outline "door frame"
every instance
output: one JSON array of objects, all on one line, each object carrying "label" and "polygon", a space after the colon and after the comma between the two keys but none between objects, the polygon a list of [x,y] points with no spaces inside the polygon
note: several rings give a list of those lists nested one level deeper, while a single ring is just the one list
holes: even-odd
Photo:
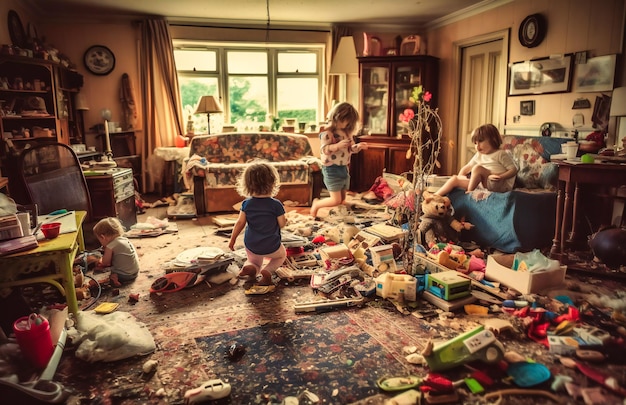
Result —
[{"label": "door frame", "polygon": [[[455,100],[455,105],[452,111],[452,118],[451,122],[455,122],[455,143],[459,148],[460,144],[460,124],[459,119],[461,107],[461,102],[460,98],[462,83],[461,84],[462,75],[463,49],[469,47],[499,40],[502,40],[502,62],[506,70],[506,74],[500,75],[501,87],[506,92],[508,80],[508,67],[510,44],[510,29],[506,29],[492,32],[453,42],[452,60],[453,94],[453,100]],[[502,98],[504,104],[501,110],[498,118],[499,126],[499,130],[503,132],[506,118],[506,106],[507,94],[505,93]],[[456,173],[463,164],[458,162],[459,156],[459,152],[457,149],[455,159],[458,167],[453,168],[453,161],[448,166],[448,171]]]}]

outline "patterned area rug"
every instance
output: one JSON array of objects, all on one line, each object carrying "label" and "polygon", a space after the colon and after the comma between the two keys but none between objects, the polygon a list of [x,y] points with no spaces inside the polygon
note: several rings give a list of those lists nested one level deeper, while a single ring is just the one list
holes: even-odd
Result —
[{"label": "patterned area rug", "polygon": [[[273,397],[281,401],[285,396],[299,396],[305,388],[314,393],[325,403],[348,403],[377,394],[379,390],[375,383],[379,378],[390,375],[407,375],[407,370],[365,330],[343,313],[330,313],[322,318],[310,317],[287,322],[271,323],[256,327],[195,339],[205,353],[208,365],[216,375],[232,385],[230,400],[232,404],[253,404],[264,398]],[[233,343],[242,347],[246,351],[240,359],[231,360],[226,354]]]}]

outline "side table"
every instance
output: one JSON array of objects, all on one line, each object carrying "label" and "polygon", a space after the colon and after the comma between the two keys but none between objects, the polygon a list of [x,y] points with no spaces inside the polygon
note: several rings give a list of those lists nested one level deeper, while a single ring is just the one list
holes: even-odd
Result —
[{"label": "side table", "polygon": [[154,149],[154,153],[149,163],[150,173],[156,184],[160,178],[159,187],[160,196],[167,196],[184,191],[182,172],[185,160],[189,155],[190,147],[159,147]]},{"label": "side table", "polygon": [[617,163],[585,163],[554,160],[558,167],[558,187],[555,232],[553,242],[549,256],[562,262],[566,261],[566,244],[575,240],[579,231],[576,219],[580,217],[579,204],[585,189],[580,185],[599,185],[613,187],[618,187],[626,184],[626,165]]},{"label": "side table", "polygon": [[91,219],[97,220],[107,217],[117,217],[125,228],[129,229],[133,225],[137,223],[137,218],[135,202],[135,193],[132,169],[126,168],[114,168],[101,171],[84,171],[85,177],[89,191],[92,205]]}]

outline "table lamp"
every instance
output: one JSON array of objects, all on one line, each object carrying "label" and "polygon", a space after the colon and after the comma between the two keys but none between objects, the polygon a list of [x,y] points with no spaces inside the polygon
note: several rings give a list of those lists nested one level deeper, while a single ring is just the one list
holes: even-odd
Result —
[{"label": "table lamp", "polygon": [[617,117],[616,127],[615,132],[615,149],[619,150],[623,149],[626,145],[623,144],[623,139],[626,139],[626,135],[622,133],[625,128],[621,128],[620,123],[621,117],[626,116],[626,87],[620,87],[614,89],[611,101],[610,116]]},{"label": "table lamp", "polygon": [[210,125],[210,113],[222,113],[223,111],[222,107],[218,100],[214,96],[210,95],[208,96],[201,96],[196,109],[195,114],[206,113],[207,115],[207,120],[208,134],[212,133],[211,132]]},{"label": "table lamp", "polygon": [[332,60],[329,72],[330,75],[338,75],[342,80],[339,86],[340,90],[340,94],[339,97],[341,101],[347,101],[348,88],[347,75],[353,74],[354,75],[358,74],[359,70],[358,62],[356,53],[354,40],[352,36],[345,36],[340,39],[338,47]]}]

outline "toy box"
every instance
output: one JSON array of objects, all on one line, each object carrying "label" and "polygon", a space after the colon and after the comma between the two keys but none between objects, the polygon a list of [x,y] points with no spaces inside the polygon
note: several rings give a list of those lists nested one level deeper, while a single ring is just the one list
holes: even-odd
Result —
[{"label": "toy box", "polygon": [[408,301],[415,301],[417,297],[417,279],[411,275],[403,274],[395,274],[388,272],[382,274],[375,279],[376,285],[376,294],[382,298],[401,299]]},{"label": "toy box", "polygon": [[381,273],[386,271],[395,272],[397,268],[393,253],[393,249],[392,245],[380,245],[369,248],[372,258],[373,267]]},{"label": "toy box", "polygon": [[423,253],[416,253],[413,258],[418,270],[418,274],[431,273],[450,271],[450,269],[436,262],[429,258]]},{"label": "toy box", "polygon": [[451,270],[453,271],[439,272],[428,275],[426,286],[427,291],[447,301],[465,297],[471,294],[470,287],[471,283],[469,279],[461,276],[457,271]]},{"label": "toy box", "polygon": [[547,338],[550,352],[561,355],[569,356],[573,355],[579,346],[577,341],[573,338],[568,336],[564,336],[549,335]]},{"label": "toy box", "polygon": [[561,266],[557,269],[549,271],[537,271],[533,272],[523,271],[516,271],[511,268],[514,255],[490,255],[487,260],[485,277],[489,280],[494,280],[508,287],[516,290],[523,294],[538,293],[543,290],[561,285],[564,281],[566,270],[566,266]]}]

